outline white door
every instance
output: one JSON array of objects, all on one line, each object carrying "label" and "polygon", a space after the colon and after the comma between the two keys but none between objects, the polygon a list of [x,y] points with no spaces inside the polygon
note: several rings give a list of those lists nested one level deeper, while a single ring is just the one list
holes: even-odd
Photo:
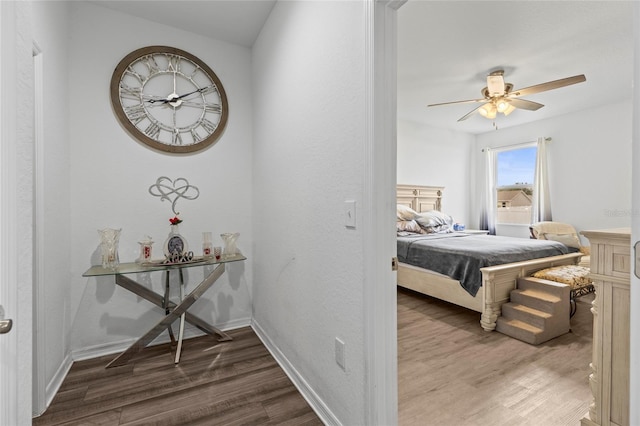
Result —
[{"label": "white door", "polygon": [[[634,80],[633,107],[634,113],[633,118],[632,151],[632,209],[631,213],[632,231],[631,243],[633,247],[640,239],[640,117],[638,113],[640,109],[640,37],[640,4],[634,4],[633,22],[635,35],[634,39],[635,55],[633,76]],[[640,255],[640,247],[638,247],[636,254],[636,262],[632,264],[631,285],[631,292],[630,357],[631,361],[630,382],[630,424],[635,425],[640,424],[640,404],[634,402],[640,400],[640,350],[640,265],[637,260]],[[632,253],[635,251],[632,246]]]},{"label": "white door", "polygon": [[[3,317],[8,318],[13,316],[16,306],[15,296],[16,292],[15,283],[11,281],[10,254],[7,245],[3,242],[8,241],[7,227],[1,224],[6,222],[7,208],[13,201],[7,188],[7,184],[11,179],[9,175],[12,170],[4,166],[9,162],[10,150],[8,144],[9,135],[14,132],[13,126],[9,125],[8,121],[12,121],[11,113],[7,109],[7,102],[0,101],[0,123],[1,127],[0,140],[0,240],[4,243],[0,244],[0,302],[3,306]],[[16,372],[17,362],[17,335],[14,326],[11,332],[4,334],[0,334],[0,425],[6,425],[17,424],[15,385],[17,378]],[[7,24],[14,12],[12,5],[0,1],[0,99],[3,99],[7,90],[7,81],[11,73],[7,68],[12,55],[10,50],[13,44],[14,32]]]},{"label": "white door", "polygon": [[30,3],[0,1],[0,302],[4,307],[5,317],[13,319],[13,327],[7,334],[0,334],[0,426],[31,424],[32,387],[31,383],[32,367],[32,246],[31,240],[33,207],[32,202],[33,132],[33,79],[32,48],[29,21]]}]

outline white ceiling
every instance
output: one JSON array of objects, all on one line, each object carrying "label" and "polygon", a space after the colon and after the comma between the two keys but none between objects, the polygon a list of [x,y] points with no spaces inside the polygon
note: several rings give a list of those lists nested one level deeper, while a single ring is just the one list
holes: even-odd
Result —
[{"label": "white ceiling", "polygon": [[[499,129],[583,109],[630,99],[632,78],[632,1],[448,1],[410,0],[398,11],[398,118],[475,134],[493,131],[493,120]],[[166,1],[162,0],[96,1],[92,3],[213,38],[248,47],[252,46],[277,0],[194,0]],[[489,72],[498,68],[505,69],[505,81],[513,84],[515,89],[585,73],[587,82],[525,97],[546,105],[537,111],[516,110],[509,116],[488,120],[476,114],[463,122],[456,121],[479,104],[466,104],[426,108],[426,104],[479,98]]]},{"label": "white ceiling", "polygon": [[90,2],[115,10],[163,24],[190,31],[197,34],[243,46],[252,47],[277,0],[160,0],[92,0]]},{"label": "white ceiling", "polygon": [[[632,33],[632,2],[595,1],[428,1],[409,0],[398,12],[398,118],[476,134],[493,131],[493,121],[502,128],[620,101],[631,98],[633,56]],[[426,104],[482,98],[481,89],[486,86],[486,74],[497,68],[505,69],[505,82],[513,83],[515,89],[585,73],[586,82],[524,97],[546,105],[537,111],[516,110],[511,115],[491,120],[475,114],[462,123],[457,120],[481,104],[450,105],[426,108]]]}]

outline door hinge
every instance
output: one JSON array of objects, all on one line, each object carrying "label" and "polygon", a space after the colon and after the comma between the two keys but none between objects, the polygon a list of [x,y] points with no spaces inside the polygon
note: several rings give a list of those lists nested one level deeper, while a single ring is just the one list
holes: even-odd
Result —
[{"label": "door hinge", "polygon": [[392,257],[391,263],[392,271],[397,271],[398,269],[398,261],[397,257]]}]

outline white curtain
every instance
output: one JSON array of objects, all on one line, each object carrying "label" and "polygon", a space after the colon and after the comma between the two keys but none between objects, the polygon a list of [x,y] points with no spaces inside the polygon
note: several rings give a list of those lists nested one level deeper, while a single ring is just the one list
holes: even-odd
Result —
[{"label": "white curtain", "polygon": [[549,182],[547,170],[547,153],[546,146],[550,138],[540,137],[537,141],[537,147],[536,164],[534,178],[532,212],[532,222],[547,221],[552,221],[549,191]]},{"label": "white curtain", "polygon": [[482,199],[480,221],[480,229],[488,230],[490,235],[495,235],[495,221],[497,205],[496,206],[495,176],[496,172],[495,167],[495,153],[488,148],[485,148],[483,152],[484,156],[485,174],[484,173],[485,178],[483,182],[482,193]]}]

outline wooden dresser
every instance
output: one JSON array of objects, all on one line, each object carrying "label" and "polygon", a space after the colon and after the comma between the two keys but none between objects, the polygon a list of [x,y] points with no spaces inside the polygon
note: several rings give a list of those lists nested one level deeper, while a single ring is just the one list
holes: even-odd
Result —
[{"label": "wooden dresser", "polygon": [[589,241],[591,248],[591,276],[594,281],[596,296],[591,309],[594,316],[593,331],[593,352],[589,382],[593,396],[588,415],[581,420],[581,425],[618,426],[629,426],[629,383],[630,347],[629,341],[630,325],[630,278],[631,266],[630,245],[630,228],[613,229],[581,232]]}]

